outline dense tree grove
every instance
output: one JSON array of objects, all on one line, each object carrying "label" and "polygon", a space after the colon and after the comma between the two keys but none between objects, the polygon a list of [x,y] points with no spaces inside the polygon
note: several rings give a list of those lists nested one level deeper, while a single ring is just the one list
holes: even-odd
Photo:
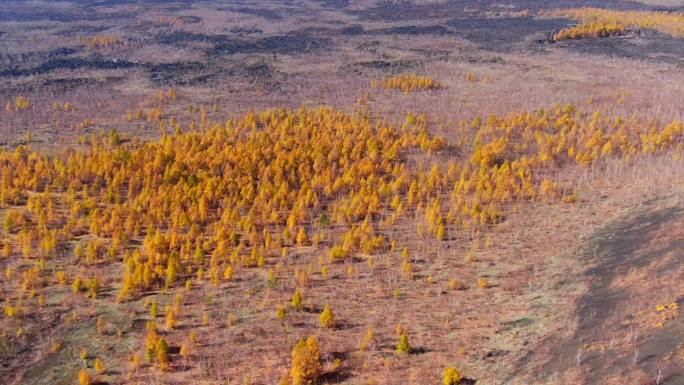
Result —
[{"label": "dense tree grove", "polygon": [[624,34],[629,29],[652,29],[676,37],[684,37],[684,14],[680,12],[627,11],[622,11],[590,7],[561,9],[549,13],[553,16],[575,19],[582,23],[577,26],[562,30],[553,37],[557,40],[572,39],[587,37],[604,37]]},{"label": "dense tree grove", "polygon": [[[366,111],[349,114],[330,108],[262,111],[216,124],[205,118],[184,130],[174,116],[166,117],[162,107],[130,118],[157,121],[163,136],[154,142],[123,141],[116,132],[87,138],[88,148],[47,155],[24,146],[0,153],[0,204],[3,209],[2,259],[5,270],[3,296],[4,316],[13,321],[20,336],[22,319],[40,310],[49,286],[68,286],[73,293],[103,302],[102,293],[115,288],[111,301],[124,303],[156,291],[191,291],[197,282],[217,285],[237,279],[247,269],[263,270],[268,285],[273,288],[283,278],[275,263],[293,263],[290,250],[314,247],[325,251],[320,258],[322,276],[328,278],[329,267],[363,255],[372,266],[374,255],[403,248],[399,274],[408,280],[416,279],[412,253],[388,233],[402,219],[412,219],[418,233],[432,236],[437,243],[446,241],[457,232],[492,226],[505,219],[507,208],[516,202],[558,200],[575,202],[577,190],[554,178],[555,172],[572,164],[581,167],[595,164],[606,158],[632,159],[670,151],[680,157],[684,127],[678,120],[664,125],[627,118],[608,117],[597,111],[581,111],[571,104],[547,109],[461,121],[449,139],[432,135],[427,116],[409,114],[401,125],[375,119]],[[174,369],[168,341],[159,334],[156,318],[164,315],[164,333],[174,332],[183,316],[183,298],[181,294],[162,311],[155,301],[148,302],[150,319],[143,354],[163,371]],[[298,342],[292,352],[292,372],[286,380],[296,384],[313,383],[321,374],[320,349],[315,337]],[[296,266],[294,274],[298,289],[293,292],[290,308],[295,311],[312,309],[317,298],[309,298],[305,290],[310,284],[311,266]],[[318,316],[323,330],[332,333],[344,315],[327,303]],[[94,272],[96,265],[121,265],[119,280],[104,279]],[[395,350],[402,355],[412,353],[408,332],[402,329]],[[181,344],[179,355],[185,358],[194,354],[197,334]],[[460,372],[453,368],[444,373],[444,383],[459,384]],[[359,351],[374,345],[373,329],[369,329]],[[98,317],[97,333],[107,336],[108,324]],[[289,317],[286,305],[278,308],[276,317],[283,322]],[[11,109],[25,108],[29,102],[22,99],[12,103]],[[97,358],[95,372],[106,372],[104,360]],[[78,375],[82,384],[92,381],[86,369]],[[487,291],[488,280],[481,276],[476,286]],[[358,272],[350,263],[346,274],[352,279]],[[142,354],[135,353],[132,361],[139,367]],[[204,313],[203,325],[214,322],[208,313]],[[455,290],[463,287],[455,279],[449,286]]]},{"label": "dense tree grove", "polygon": [[382,79],[370,81],[372,86],[378,88],[384,88],[390,90],[400,90],[407,94],[420,91],[435,89],[439,88],[440,86],[432,77],[426,76],[419,76],[415,74],[404,74],[384,78]]}]

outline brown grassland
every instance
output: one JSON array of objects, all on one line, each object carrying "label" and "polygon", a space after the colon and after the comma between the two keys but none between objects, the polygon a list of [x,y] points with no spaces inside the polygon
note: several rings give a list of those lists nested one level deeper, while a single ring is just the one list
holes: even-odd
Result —
[{"label": "brown grassland", "polygon": [[0,384],[447,384],[684,384],[683,264],[684,75],[684,19],[677,5],[645,2],[487,1],[314,1],[290,2],[72,1],[9,2],[0,15],[0,304]]}]

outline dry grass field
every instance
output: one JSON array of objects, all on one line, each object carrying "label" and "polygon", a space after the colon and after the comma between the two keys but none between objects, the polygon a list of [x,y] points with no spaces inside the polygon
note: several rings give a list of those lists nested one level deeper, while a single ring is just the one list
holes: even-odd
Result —
[{"label": "dry grass field", "polygon": [[204,384],[208,385],[401,384],[613,384],[684,385],[684,268],[682,255],[684,212],[684,4],[674,1],[463,1],[381,0],[215,1],[40,0],[5,2],[0,10],[0,303],[0,384]]}]

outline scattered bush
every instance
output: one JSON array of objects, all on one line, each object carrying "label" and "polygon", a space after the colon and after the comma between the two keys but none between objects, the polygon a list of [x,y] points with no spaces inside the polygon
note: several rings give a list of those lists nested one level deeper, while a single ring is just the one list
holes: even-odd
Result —
[{"label": "scattered bush", "polygon": [[91,379],[89,374],[87,370],[85,369],[81,369],[78,374],[78,377],[79,385],[91,385]]},{"label": "scattered bush", "polygon": [[105,366],[103,361],[98,357],[95,361],[94,364],[94,368],[98,374],[104,374],[106,370]]},{"label": "scattered bush", "polygon": [[298,289],[293,295],[291,301],[291,307],[297,310],[301,310],[303,307],[303,297],[300,291]]},{"label": "scattered bush", "polygon": [[170,359],[168,354],[169,350],[168,344],[164,338],[159,338],[155,346],[156,358],[160,368],[164,370],[168,369],[170,363]]},{"label": "scattered bush", "polygon": [[319,318],[320,318],[321,325],[325,328],[333,328],[335,325],[335,317],[333,312],[331,308],[328,304],[326,304]]},{"label": "scattered bush", "polygon": [[446,385],[460,385],[461,383],[462,378],[460,372],[455,368],[451,367],[447,367],[444,372],[443,379],[443,384]]},{"label": "scattered bush", "polygon": [[292,381],[292,385],[306,385],[315,383],[322,374],[322,365],[320,359],[320,351],[316,336],[311,336],[305,340],[299,340],[292,350],[292,366],[290,374]]},{"label": "scattered bush", "polygon": [[411,345],[410,345],[408,333],[405,331],[400,334],[399,342],[396,349],[397,353],[402,354],[407,354],[411,353],[413,349]]}]

